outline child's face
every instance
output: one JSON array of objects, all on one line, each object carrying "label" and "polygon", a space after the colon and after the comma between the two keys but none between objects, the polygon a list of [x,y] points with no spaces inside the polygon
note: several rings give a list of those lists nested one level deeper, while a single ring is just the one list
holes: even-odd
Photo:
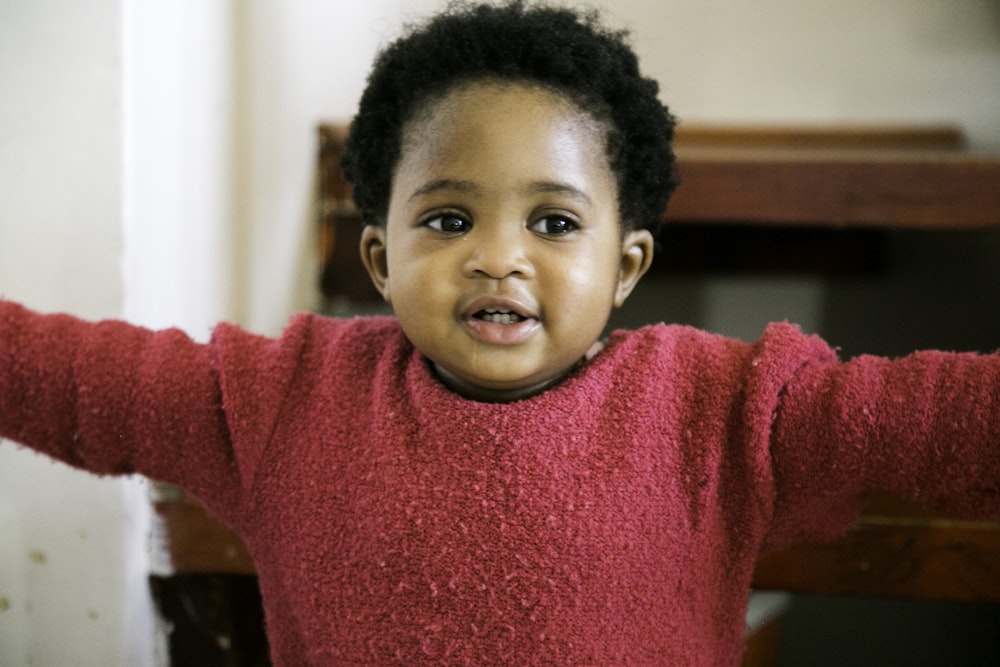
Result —
[{"label": "child's face", "polygon": [[413,344],[432,361],[442,381],[460,394],[480,400],[515,400],[543,390],[569,373],[600,336],[613,306],[621,305],[650,263],[653,242],[648,231],[622,232],[618,213],[616,184],[605,154],[603,127],[557,94],[519,84],[475,83],[449,93],[409,125],[395,174],[385,228],[370,225],[363,234],[362,251],[367,268]]}]

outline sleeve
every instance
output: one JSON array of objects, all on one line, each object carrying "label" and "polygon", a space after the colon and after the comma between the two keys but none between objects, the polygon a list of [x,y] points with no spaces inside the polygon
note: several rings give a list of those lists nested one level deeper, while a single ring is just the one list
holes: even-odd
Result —
[{"label": "sleeve", "polygon": [[[221,514],[231,514],[252,482],[256,466],[281,403],[278,399],[294,372],[297,357],[295,340],[270,340],[239,331],[234,327],[219,327],[208,345],[198,344],[178,330],[152,331],[117,321],[86,322],[67,315],[40,315],[12,303],[0,301],[0,435],[78,468],[98,474],[139,474],[185,487]],[[259,364],[246,377],[260,384],[229,399],[222,387],[226,355]]]},{"label": "sleeve", "polygon": [[860,512],[868,496],[877,490],[928,505],[956,517],[1000,520],[1000,356],[928,351],[893,360],[865,355],[844,363],[833,359],[804,362],[781,391],[772,426],[770,452],[774,478],[773,520],[769,543],[778,546],[805,539],[825,540],[841,534]]}]

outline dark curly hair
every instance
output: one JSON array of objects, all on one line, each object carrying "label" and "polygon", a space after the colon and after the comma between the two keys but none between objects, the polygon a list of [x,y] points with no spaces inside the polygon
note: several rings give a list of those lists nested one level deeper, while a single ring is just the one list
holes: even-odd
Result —
[{"label": "dark curly hair", "polygon": [[617,180],[619,212],[625,229],[648,229],[656,234],[670,196],[679,183],[671,144],[676,121],[658,98],[658,83],[640,74],[637,58],[624,31],[612,31],[601,26],[596,11],[576,11],[517,0],[500,5],[456,3],[386,47],[376,59],[351,127],[342,161],[344,173],[353,186],[353,197],[365,224],[384,224],[387,213],[394,170],[400,157],[405,127],[424,108],[460,85],[474,81],[494,79],[532,83],[562,94],[607,126],[607,159]]}]

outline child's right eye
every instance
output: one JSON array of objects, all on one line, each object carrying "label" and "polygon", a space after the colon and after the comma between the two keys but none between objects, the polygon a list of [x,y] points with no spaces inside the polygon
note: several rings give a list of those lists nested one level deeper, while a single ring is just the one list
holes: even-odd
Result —
[{"label": "child's right eye", "polygon": [[434,230],[446,233],[459,233],[467,231],[471,228],[471,223],[455,215],[449,214],[444,214],[426,220],[424,224]]}]

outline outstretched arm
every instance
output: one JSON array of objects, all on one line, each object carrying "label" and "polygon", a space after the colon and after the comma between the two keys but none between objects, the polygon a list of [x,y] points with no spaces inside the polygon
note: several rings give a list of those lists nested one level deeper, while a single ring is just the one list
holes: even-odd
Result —
[{"label": "outstretched arm", "polygon": [[772,451],[775,479],[775,542],[780,543],[803,537],[829,537],[833,535],[812,532],[819,516],[830,526],[850,521],[871,492],[884,491],[933,506],[954,515],[971,518],[1000,519],[1000,355],[963,354],[928,351],[893,360],[865,355],[845,363],[817,363],[804,366],[786,387],[774,421]]},{"label": "outstretched arm", "polygon": [[0,301],[0,435],[72,465],[99,474],[125,474],[134,472],[183,485],[205,501],[219,501],[232,508],[249,474],[237,459],[224,406],[216,348],[195,343],[179,330],[154,332],[117,321],[89,323],[67,315],[39,315],[13,303]]}]

